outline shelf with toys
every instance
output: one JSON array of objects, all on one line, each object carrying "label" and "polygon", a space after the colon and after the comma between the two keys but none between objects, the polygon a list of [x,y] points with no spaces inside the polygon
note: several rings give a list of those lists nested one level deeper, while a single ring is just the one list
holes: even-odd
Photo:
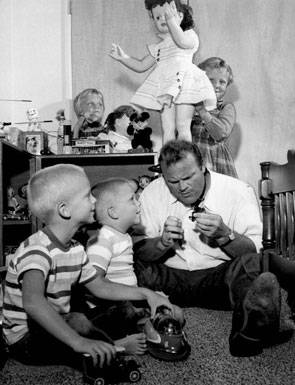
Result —
[{"label": "shelf with toys", "polygon": [[27,206],[26,195],[26,186],[31,175],[41,169],[60,163],[69,163],[78,165],[84,168],[86,173],[89,178],[92,186],[100,180],[112,177],[123,177],[134,180],[137,184],[139,190],[143,188],[141,181],[142,176],[149,180],[153,179],[154,173],[149,171],[149,167],[154,166],[157,162],[157,153],[153,152],[141,153],[108,153],[102,152],[98,154],[65,154],[55,155],[51,153],[50,155],[35,155],[10,143],[4,139],[0,139],[0,181],[1,185],[0,210],[0,268],[6,265],[10,255],[14,253],[19,244],[30,235],[43,226],[34,216],[31,217]]},{"label": "shelf with toys", "polygon": [[26,185],[32,172],[31,168],[32,164],[33,155],[26,151],[2,139],[0,139],[0,180],[1,186],[0,193],[1,193],[0,202],[0,267],[6,266],[7,261],[7,257],[14,252],[19,243],[29,236],[32,232],[32,224],[27,205],[26,196]]}]

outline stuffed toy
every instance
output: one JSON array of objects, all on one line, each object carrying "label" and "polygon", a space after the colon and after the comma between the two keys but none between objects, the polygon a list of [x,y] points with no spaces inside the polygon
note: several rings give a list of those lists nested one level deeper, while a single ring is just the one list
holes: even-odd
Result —
[{"label": "stuffed toy", "polygon": [[134,112],[130,117],[130,123],[128,127],[127,126],[127,131],[128,135],[133,136],[131,143],[133,149],[142,152],[152,152],[152,142],[150,136],[152,133],[152,129],[148,125],[148,120],[150,116],[148,112],[144,112],[140,113]]},{"label": "stuffed toy", "polygon": [[21,207],[16,198],[14,189],[10,186],[8,186],[7,189],[7,197],[8,213],[14,215],[19,212],[21,211]]},{"label": "stuffed toy", "polygon": [[138,177],[138,188],[136,192],[137,193],[137,197],[139,197],[142,192],[150,183],[153,179],[151,176],[145,175],[143,175]]}]

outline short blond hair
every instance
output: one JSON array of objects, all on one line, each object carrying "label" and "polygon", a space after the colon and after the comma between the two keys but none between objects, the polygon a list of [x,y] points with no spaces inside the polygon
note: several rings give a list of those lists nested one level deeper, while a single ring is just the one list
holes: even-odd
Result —
[{"label": "short blond hair", "polygon": [[28,204],[32,213],[45,224],[49,224],[54,214],[56,205],[60,203],[63,200],[68,200],[75,194],[76,190],[73,189],[75,178],[87,177],[83,168],[72,164],[59,164],[42,169],[35,173],[29,180],[27,191]]},{"label": "short blond hair", "polygon": [[234,79],[233,72],[231,66],[227,63],[222,58],[216,57],[211,57],[198,64],[198,66],[199,68],[205,71],[206,71],[206,68],[215,69],[225,69],[228,73],[228,85],[232,83]]},{"label": "short blond hair", "polygon": [[117,198],[120,193],[120,188],[125,184],[130,186],[134,191],[134,188],[130,180],[124,178],[114,177],[115,178],[110,178],[99,182],[92,187],[92,194],[96,199],[95,209],[96,211],[96,217],[98,221],[102,220],[105,214],[108,207],[116,202]]}]

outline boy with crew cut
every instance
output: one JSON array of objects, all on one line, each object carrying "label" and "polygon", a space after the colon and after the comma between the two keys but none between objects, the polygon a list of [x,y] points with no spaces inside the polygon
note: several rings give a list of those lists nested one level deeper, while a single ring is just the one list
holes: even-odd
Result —
[{"label": "boy with crew cut", "polygon": [[[140,224],[140,204],[136,197],[132,182],[124,178],[110,178],[96,184],[91,190],[96,200],[95,208],[96,218],[100,226],[99,230],[88,240],[87,247],[87,254],[90,260],[97,270],[99,276],[105,277],[111,281],[132,286],[137,286],[137,278],[134,271],[133,264],[133,246],[132,239],[128,232],[133,226]],[[137,331],[142,329],[145,333],[134,334],[129,333],[125,338],[121,340],[121,344],[125,347],[127,352],[131,354],[143,354],[146,350],[146,339],[153,340],[157,337],[150,321],[150,314],[147,310],[145,304],[134,302],[135,306],[131,307],[130,311],[135,313],[138,320],[137,327]],[[88,304],[90,308],[90,314],[96,314],[96,306],[100,307],[101,300],[93,295],[88,297]],[[179,320],[183,325],[183,310],[174,305],[175,315]],[[92,319],[93,315],[88,317]],[[143,304],[144,308],[140,308]],[[134,333],[136,329],[132,329]]]},{"label": "boy with crew cut", "polygon": [[148,289],[116,284],[99,276],[90,262],[82,245],[72,239],[78,228],[94,221],[95,199],[92,195],[89,181],[83,169],[73,165],[59,164],[39,171],[30,178],[28,189],[28,201],[31,212],[44,223],[45,227],[32,235],[21,244],[9,264],[6,279],[3,315],[3,332],[11,354],[15,358],[26,364],[61,363],[78,365],[81,361],[81,354],[89,354],[96,366],[99,357],[100,367],[107,361],[108,365],[115,353],[115,347],[112,340],[97,325],[93,326],[84,314],[71,313],[70,304],[72,286],[78,284],[82,285],[94,295],[102,298],[116,301],[129,300],[146,300],[151,308],[152,318],[155,314],[157,307],[162,306],[175,311],[168,299]]}]

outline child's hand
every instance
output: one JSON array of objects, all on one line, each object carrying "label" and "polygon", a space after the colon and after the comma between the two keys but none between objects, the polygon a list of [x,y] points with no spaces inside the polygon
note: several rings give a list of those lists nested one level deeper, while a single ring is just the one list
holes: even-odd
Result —
[{"label": "child's hand", "polygon": [[99,362],[99,367],[103,367],[105,362],[110,365],[112,358],[116,355],[116,350],[115,346],[109,343],[102,341],[98,340],[94,340],[83,338],[81,343],[80,343],[75,351],[79,353],[88,354],[92,357],[94,365],[95,367]]},{"label": "child's hand", "polygon": [[109,57],[110,56],[114,59],[118,61],[129,58],[129,57],[122,49],[119,45],[113,44],[112,43],[112,47],[109,53]]},{"label": "child's hand", "polygon": [[158,308],[162,306],[166,308],[171,311],[174,316],[174,307],[170,302],[168,298],[169,297],[162,294],[164,293],[159,294],[150,290],[149,289],[149,293],[147,297],[147,301],[150,307],[151,311],[151,319],[153,319],[156,313]]},{"label": "child's hand", "polygon": [[164,3],[163,7],[165,11],[165,17],[166,21],[172,18],[177,16],[177,9],[174,1],[173,1],[169,4],[168,2]]}]

